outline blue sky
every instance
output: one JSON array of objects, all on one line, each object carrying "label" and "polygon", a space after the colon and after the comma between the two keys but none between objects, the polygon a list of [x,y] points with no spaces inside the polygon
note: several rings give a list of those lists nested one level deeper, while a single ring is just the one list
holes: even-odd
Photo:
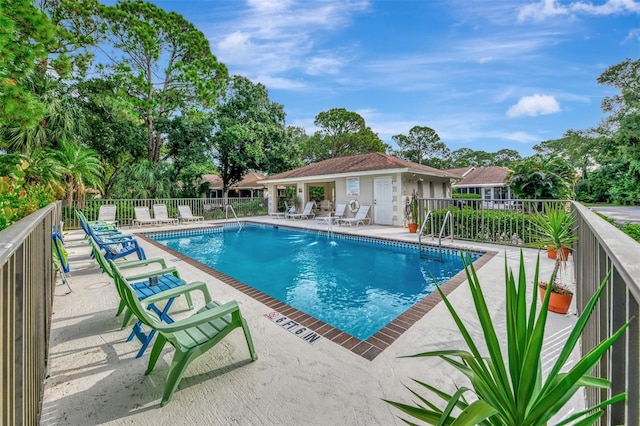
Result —
[{"label": "blue sky", "polygon": [[392,144],[391,135],[408,133],[411,127],[418,125],[432,127],[452,151],[462,147],[493,152],[503,148],[515,149],[523,155],[532,155],[532,146],[544,140],[560,138],[567,129],[581,130],[596,126],[603,116],[600,107],[603,97],[616,91],[597,84],[597,78],[606,68],[629,58],[635,60],[640,57],[640,0],[325,0],[258,0],[156,1],[159,6],[182,14],[206,35],[217,58],[228,66],[230,74],[243,75],[266,86],[272,100],[284,105],[288,125],[304,127],[309,135],[315,130],[313,120],[318,113],[333,108],[345,108],[363,115],[368,126],[386,142]]}]

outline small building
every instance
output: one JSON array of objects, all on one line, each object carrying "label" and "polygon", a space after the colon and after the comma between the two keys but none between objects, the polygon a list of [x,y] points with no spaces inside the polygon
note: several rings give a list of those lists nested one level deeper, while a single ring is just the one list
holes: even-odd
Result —
[{"label": "small building", "polygon": [[[255,172],[250,172],[245,175],[241,181],[229,187],[228,198],[261,198],[265,196],[265,187],[263,184],[259,184],[258,181],[267,178],[263,175]],[[209,183],[209,187],[208,198],[224,198],[223,189],[223,183],[221,178],[219,175],[211,174],[203,175],[203,179]]]},{"label": "small building", "polygon": [[[349,204],[353,216],[353,206],[369,205],[372,224],[403,226],[406,219],[406,206],[413,191],[417,191],[419,198],[445,198],[451,196],[451,183],[460,177],[451,173],[382,153],[374,152],[325,160],[286,172],[270,176],[258,183],[268,186],[268,194],[279,194],[278,189],[295,185],[300,207],[311,199],[311,187],[323,187],[326,200],[313,200],[319,203],[330,201],[334,207],[337,203],[344,202]],[[269,198],[269,213],[277,211],[278,195]]]},{"label": "small building", "polygon": [[492,166],[486,167],[470,167],[451,169],[445,171],[455,175],[462,176],[462,179],[452,185],[454,189],[458,189],[461,194],[479,194],[485,202],[498,201],[512,198],[512,194],[506,182],[510,169],[504,167]]}]

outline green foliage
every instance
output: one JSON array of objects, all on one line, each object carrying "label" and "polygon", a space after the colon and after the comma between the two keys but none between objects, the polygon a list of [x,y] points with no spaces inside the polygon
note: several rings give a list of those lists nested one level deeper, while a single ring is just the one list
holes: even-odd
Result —
[{"label": "green foliage", "polygon": [[636,224],[626,223],[621,229],[621,230],[635,240],[635,241],[640,242],[640,224]]},{"label": "green foliage", "polygon": [[554,270],[550,281],[552,291],[558,293],[567,293],[566,289],[555,281],[562,262],[568,261],[564,257],[563,247],[571,248],[573,243],[577,241],[577,237],[574,233],[573,228],[574,222],[573,217],[564,204],[558,203],[550,204],[544,203],[544,213],[540,212],[529,216],[533,226],[532,233],[532,244],[537,247],[545,247],[549,250],[557,249],[557,255]]},{"label": "green foliage", "polygon": [[370,152],[385,152],[387,147],[371,129],[366,126],[364,118],[357,113],[341,108],[336,108],[321,112],[315,117],[314,123],[319,129],[314,135],[306,140],[302,146],[302,154],[306,163],[311,163],[328,159]]},{"label": "green foliage", "polygon": [[567,210],[565,205],[561,203],[552,203],[554,204],[544,203],[544,211],[531,215],[530,219],[533,225],[532,234],[533,245],[537,247],[548,247],[557,249],[563,247],[570,247],[577,241],[577,237],[572,230],[574,222],[571,213]]},{"label": "green foliage", "polygon": [[481,199],[482,195],[481,194],[469,193],[453,193],[451,198],[460,199]]},{"label": "green foliage", "polygon": [[138,0],[117,2],[114,6],[99,5],[97,10],[103,44],[113,48],[109,56],[113,60],[107,67],[128,91],[122,93],[128,97],[131,104],[135,104],[140,115],[144,120],[147,139],[147,158],[154,164],[159,163],[163,137],[154,125],[178,112],[185,114],[193,108],[211,108],[216,102],[226,83],[228,72],[226,68],[211,52],[208,40],[194,25],[175,12],[167,12],[154,4]]},{"label": "green foliage", "polygon": [[411,223],[414,224],[418,224],[419,222],[419,200],[417,192],[414,190],[411,196],[409,207],[410,211],[411,219]]},{"label": "green foliage", "polygon": [[15,165],[14,169],[5,176],[0,176],[0,230],[5,229],[13,223],[55,201],[52,191],[47,186],[26,184],[24,178],[29,165],[25,160],[19,164]]},{"label": "green foliage", "polygon": [[0,0],[0,92],[3,100],[0,106],[0,128],[9,125],[13,127],[30,127],[36,125],[45,113],[45,107],[39,98],[34,95],[29,84],[29,78],[36,70],[36,66],[46,62],[49,52],[49,46],[55,42],[55,27],[45,14],[37,8],[32,0]]},{"label": "green foliage", "polygon": [[267,209],[262,205],[261,199],[252,199],[250,200],[244,200],[231,203],[234,210],[238,216],[246,216],[262,214],[266,213]]},{"label": "green foliage", "polygon": [[[214,155],[225,190],[235,183],[239,182],[247,172],[254,170],[266,170],[274,172],[285,166],[296,164],[296,150],[292,145],[284,123],[285,115],[282,105],[272,102],[264,85],[253,83],[245,77],[234,76],[224,96],[214,113],[214,121],[217,131],[213,137]],[[293,154],[293,158],[287,159],[289,154]]]},{"label": "green foliage", "polygon": [[171,196],[172,191],[176,184],[170,180],[170,176],[166,167],[163,163],[155,165],[146,160],[141,160],[140,162],[132,165],[130,167],[121,169],[115,179],[111,191],[112,197],[128,199],[133,198],[167,198]]},{"label": "green foliage", "polygon": [[546,157],[539,155],[535,155],[526,159],[519,163],[512,165],[512,172],[507,179],[509,185],[512,191],[517,198],[526,199],[569,199],[573,198],[573,191],[576,174],[574,168],[566,160],[554,155]]},{"label": "green foliage", "polygon": [[298,206],[300,202],[297,194],[297,190],[295,186],[290,186],[285,189],[285,194],[278,199],[278,208],[281,212],[285,210],[285,202],[289,206]]},{"label": "green foliage", "polygon": [[450,154],[450,150],[444,143],[440,141],[440,136],[431,128],[424,126],[414,126],[410,130],[408,135],[399,134],[391,137],[397,144],[400,148],[394,154],[397,156],[416,163],[428,165],[437,168],[446,168]]},{"label": "green foliage", "polygon": [[450,207],[451,208],[432,211],[435,233],[443,226],[445,215],[449,210],[452,214],[453,231],[456,238],[467,240],[506,243],[529,242],[532,230],[532,225],[527,214],[513,210],[476,209],[469,207],[458,208]]},{"label": "green foliage", "polygon": [[[439,357],[467,377],[471,387],[457,385],[456,393],[450,394],[417,379],[413,379],[420,388],[435,395],[436,399],[407,388],[421,402],[410,405],[398,402],[386,401],[411,417],[433,425],[546,425],[580,388],[607,389],[611,387],[610,381],[589,375],[604,354],[625,331],[629,324],[625,324],[611,336],[586,353],[577,363],[570,362],[570,358],[607,282],[607,276],[585,307],[560,352],[553,366],[544,379],[541,354],[551,291],[546,292],[540,311],[537,311],[537,284],[528,290],[524,259],[521,252],[518,279],[507,266],[505,257],[506,327],[506,348],[502,347],[497,335],[505,333],[495,326],[482,287],[470,258],[462,256],[479,323],[473,325],[473,330],[482,329],[483,336],[476,341],[443,291],[437,288],[469,349],[440,350],[416,354],[411,358]],[[625,399],[625,393],[621,393],[595,406],[571,415],[559,424],[592,425],[604,414],[603,408]],[[538,283],[539,259],[535,269],[534,284]],[[533,292],[527,297],[527,291]]]}]

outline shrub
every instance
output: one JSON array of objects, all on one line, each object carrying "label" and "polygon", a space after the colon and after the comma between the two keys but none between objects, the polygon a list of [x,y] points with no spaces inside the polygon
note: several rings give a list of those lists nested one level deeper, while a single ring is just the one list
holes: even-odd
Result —
[{"label": "shrub", "polygon": [[0,177],[0,230],[4,229],[17,221],[55,201],[55,196],[50,188],[39,185],[24,183],[25,170],[29,167],[29,163],[23,160],[20,164],[17,164],[14,170],[10,172],[8,176],[4,176]]}]

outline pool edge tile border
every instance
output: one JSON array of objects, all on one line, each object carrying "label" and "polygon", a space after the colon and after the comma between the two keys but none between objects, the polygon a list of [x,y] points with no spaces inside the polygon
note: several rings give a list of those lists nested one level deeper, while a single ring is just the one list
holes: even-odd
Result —
[{"label": "pool edge tile border", "polygon": [[[280,301],[238,280],[184,255],[152,239],[148,235],[163,234],[167,232],[178,234],[203,232],[217,229],[222,230],[223,226],[212,226],[188,230],[135,233],[138,237],[230,286],[272,309],[288,317],[319,334],[325,338],[366,359],[372,361],[411,327],[442,301],[440,294],[435,291],[426,296],[366,340],[362,340],[352,336],[326,323]],[[462,270],[440,287],[445,295],[449,295],[466,280],[466,272]],[[472,263],[477,271],[493,258],[499,252],[487,250],[477,259]],[[412,246],[417,244],[389,238],[368,237],[354,236],[366,240],[377,240],[395,242]],[[449,245],[446,249],[459,250],[466,250],[461,247],[454,247]],[[352,235],[333,232],[342,236],[355,237]],[[291,227],[291,229],[300,231],[299,228]],[[254,223],[263,226],[273,226],[269,225]],[[478,252],[476,248],[472,251]]]}]

